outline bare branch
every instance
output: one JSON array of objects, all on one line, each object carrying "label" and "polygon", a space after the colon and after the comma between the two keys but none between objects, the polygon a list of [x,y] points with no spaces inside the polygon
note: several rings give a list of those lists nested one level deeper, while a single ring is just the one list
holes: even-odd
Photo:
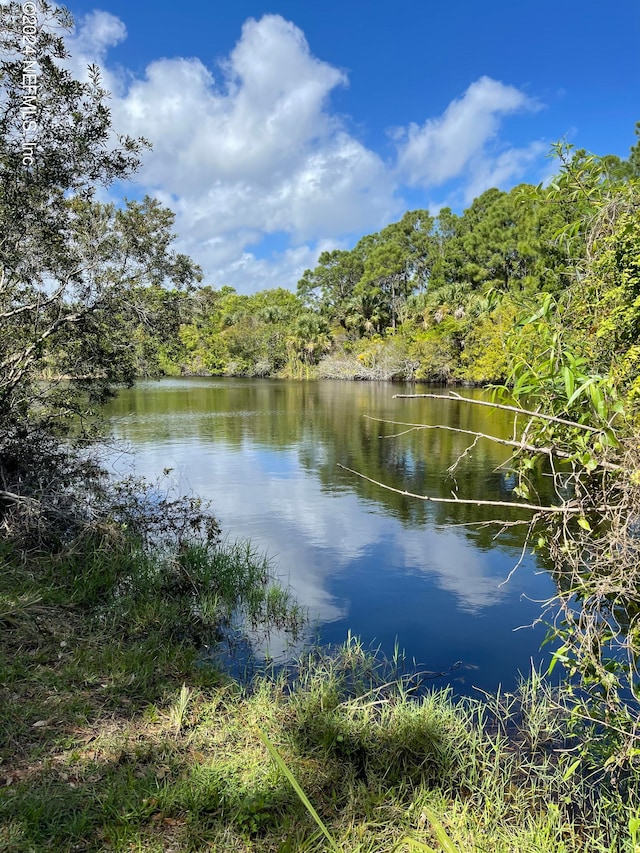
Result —
[{"label": "bare branch", "polygon": [[449,392],[449,395],[444,395],[428,393],[424,394],[396,394],[393,398],[426,398],[461,402],[514,412],[521,415],[557,423],[596,433],[602,432],[602,429],[570,420],[549,415],[539,412],[535,412],[517,407],[463,397],[454,392]]},{"label": "bare branch", "polygon": [[[499,438],[493,435],[466,429],[453,427],[443,424],[420,424],[396,421],[365,415],[366,419],[388,424],[408,427],[408,430],[384,437],[389,438],[399,437],[412,431],[423,429],[442,429],[451,432],[475,436],[477,438],[484,438],[490,441],[520,450],[524,450],[533,453],[546,455],[550,458],[557,457],[568,459],[573,459],[573,454],[551,447],[544,446],[542,447],[522,441]],[[598,463],[602,469],[610,471],[623,471],[623,466],[603,461]],[[421,397],[430,395],[417,395]]]},{"label": "bare branch", "polygon": [[458,466],[467,455],[471,453],[476,446],[479,440],[483,436],[478,435],[474,439],[471,445],[467,446],[464,450],[456,459],[447,469],[447,472],[452,476],[456,470]]},{"label": "bare branch", "polygon": [[523,544],[520,556],[515,565],[513,566],[508,575],[498,586],[500,588],[508,583],[525,558],[530,539],[536,523],[539,519],[537,515],[531,519]]},{"label": "bare branch", "polygon": [[33,498],[24,496],[5,490],[0,490],[0,501],[11,504],[19,504],[19,503],[36,506],[40,504],[40,502]]},{"label": "bare branch", "polygon": [[28,346],[21,352],[16,353],[3,361],[0,365],[0,369],[4,370],[9,368],[14,369],[22,362],[22,367],[17,378],[6,385],[15,384],[21,378],[29,365],[34,359],[33,355],[39,346],[53,334],[64,325],[77,323],[101,307],[100,301],[94,303],[85,309],[74,314],[61,315],[43,332]]},{"label": "bare branch", "polygon": [[52,295],[43,301],[39,298],[33,303],[23,305],[10,311],[7,311],[0,314],[0,319],[3,320],[31,311],[38,311],[42,310],[58,301],[62,295],[69,280],[68,278]]},{"label": "bare branch", "polygon": [[505,507],[550,514],[568,515],[579,514],[583,512],[582,507],[569,505],[557,506],[547,506],[517,502],[470,499],[446,498],[421,495],[394,488],[337,462],[339,467],[363,479],[389,491],[428,502],[463,505]]}]

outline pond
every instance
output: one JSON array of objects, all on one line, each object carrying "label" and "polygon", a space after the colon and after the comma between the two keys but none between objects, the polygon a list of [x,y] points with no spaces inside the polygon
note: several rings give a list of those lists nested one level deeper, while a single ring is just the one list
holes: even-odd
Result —
[{"label": "pond", "polygon": [[[541,624],[531,627],[541,612],[541,603],[554,593],[553,581],[528,552],[521,562],[524,526],[509,526],[498,538],[496,526],[479,526],[477,522],[500,518],[512,521],[519,517],[502,509],[425,502],[399,492],[471,499],[513,500],[513,479],[503,465],[509,453],[506,447],[468,435],[441,429],[420,429],[401,424],[436,424],[511,438],[514,416],[483,407],[429,399],[398,399],[394,394],[428,392],[424,386],[329,381],[307,382],[213,378],[190,378],[143,382],[119,395],[106,409],[115,435],[133,451],[117,459],[116,469],[154,478],[171,468],[168,478],[181,494],[192,491],[210,500],[226,537],[247,540],[271,557],[280,576],[310,615],[306,642],[342,643],[350,633],[390,657],[400,648],[411,666],[434,673],[434,685],[451,684],[458,695],[515,687],[518,675],[543,658],[539,650],[547,629]],[[254,652],[281,660],[300,651],[280,635],[254,639]],[[466,396],[482,397],[482,391],[467,391]],[[372,479],[399,491],[385,490]]]}]

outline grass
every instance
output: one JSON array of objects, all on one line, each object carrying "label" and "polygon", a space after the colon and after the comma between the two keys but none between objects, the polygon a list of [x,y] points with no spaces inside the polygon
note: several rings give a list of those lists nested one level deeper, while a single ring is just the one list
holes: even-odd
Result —
[{"label": "grass", "polygon": [[400,660],[381,662],[351,636],[343,648],[310,652],[291,673],[258,677],[246,687],[199,661],[200,645],[241,611],[250,622],[270,617],[294,630],[301,620],[284,593],[270,593],[270,567],[248,547],[224,545],[219,552],[189,548],[167,563],[135,553],[93,547],[63,558],[22,558],[5,548],[0,561],[0,700],[3,725],[0,755],[0,851],[27,853],[34,851],[230,851],[236,853],[419,851],[518,853],[633,853],[640,817],[635,777],[618,786],[593,777],[593,768],[575,763],[568,716],[544,682],[533,673],[518,693],[456,703],[448,691],[421,692],[418,679],[401,675]]}]

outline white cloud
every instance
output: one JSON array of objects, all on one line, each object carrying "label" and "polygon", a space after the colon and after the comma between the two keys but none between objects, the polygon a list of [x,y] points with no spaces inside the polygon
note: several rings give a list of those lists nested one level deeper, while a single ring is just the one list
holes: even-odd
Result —
[{"label": "white cloud", "polygon": [[125,83],[125,72],[107,67],[106,61],[108,50],[123,42],[127,36],[126,26],[120,19],[108,12],[97,10],[82,17],[78,22],[73,32],[66,40],[70,56],[65,64],[77,79],[86,80],[89,64],[96,64],[100,66],[103,86],[109,91],[116,94],[121,92]]},{"label": "white cloud", "polygon": [[[421,126],[411,123],[404,133],[394,133],[398,143],[398,172],[410,185],[428,187],[439,186],[471,169],[473,183],[479,172],[492,170],[490,156],[487,152],[488,144],[496,139],[502,117],[516,112],[537,110],[540,105],[516,88],[484,76],[470,85],[461,98],[452,101],[440,117],[428,120]],[[517,170],[511,169],[509,177],[513,177]]]},{"label": "white cloud", "polygon": [[[239,43],[220,67],[219,79],[197,58],[162,59],[148,65],[144,78],[135,80],[112,103],[115,127],[134,136],[144,136],[153,141],[153,151],[146,153],[136,181],[177,211],[176,227],[193,256],[214,276],[215,284],[230,283],[243,289],[257,289],[270,280],[292,287],[303,270],[317,261],[316,241],[379,228],[402,210],[393,197],[394,183],[381,158],[347,133],[327,107],[332,90],[347,83],[345,73],[313,57],[301,30],[277,15],[268,15],[245,23]],[[73,44],[84,62],[92,45],[97,55],[123,36],[111,16],[101,13],[85,18]],[[280,232],[290,235],[291,249],[271,261],[274,270],[245,250],[261,236]],[[210,264],[233,247],[234,263]],[[114,80],[117,92],[122,88],[122,78]]]},{"label": "white cloud", "polygon": [[545,142],[535,141],[523,148],[512,148],[505,151],[494,158],[480,158],[465,188],[464,194],[465,202],[469,203],[476,197],[489,188],[508,185],[523,175],[528,167],[539,161],[549,148]]},{"label": "white cloud", "polygon": [[[307,236],[330,224],[327,200],[332,191],[338,195],[330,215],[334,217],[339,203],[343,200],[365,195],[368,208],[374,179],[385,177],[381,160],[342,131],[325,106],[332,89],[347,83],[343,73],[312,56],[300,30],[277,15],[267,15],[259,21],[250,20],[244,25],[241,39],[223,66],[224,78],[218,82],[199,59],[165,59],[150,64],[144,79],[135,81],[113,112],[131,135],[145,135],[154,141],[154,151],[147,155],[139,178],[149,186],[156,186],[207,209],[213,229],[246,227],[272,231],[284,228]],[[379,199],[386,212],[388,198]]]},{"label": "white cloud", "polygon": [[307,245],[301,245],[272,255],[268,258],[257,258],[253,253],[245,251],[229,263],[217,267],[220,271],[221,278],[225,283],[235,287],[238,292],[244,292],[290,286],[301,278],[305,270],[315,266],[321,252],[325,250],[324,245],[314,248]]},{"label": "white cloud", "polygon": [[[191,413],[186,421],[178,416],[180,440],[146,445],[126,421],[115,424],[118,436],[134,442],[136,473],[152,480],[167,466],[180,474],[179,489],[191,490],[211,501],[222,527],[231,536],[250,535],[252,543],[273,557],[295,591],[297,600],[309,610],[312,620],[333,621],[343,617],[345,603],[334,600],[328,591],[329,579],[344,573],[372,549],[383,548],[385,541],[394,541],[395,566],[432,575],[440,587],[455,596],[459,608],[473,615],[498,605],[514,588],[500,585],[505,578],[503,562],[493,553],[476,551],[460,531],[398,528],[397,520],[377,510],[366,509],[354,490],[328,497],[321,483],[301,470],[297,450],[271,451],[245,436],[241,445],[231,453],[223,445],[216,447],[199,437],[202,423]],[[246,485],[252,483],[251,501],[247,500]],[[278,473],[286,459],[287,474]]]},{"label": "white cloud", "polygon": [[[406,206],[400,198],[403,185],[432,189],[462,175],[466,188],[465,199],[492,184],[517,180],[540,152],[540,144],[488,152],[490,143],[496,143],[502,118],[514,112],[536,109],[536,103],[516,88],[482,76],[439,117],[397,132],[397,163],[388,163],[348,132],[344,122],[330,108],[331,93],[349,83],[343,71],[313,56],[301,29],[276,14],[246,21],[236,47],[213,71],[197,58],[160,59],[149,64],[142,77],[105,65],[108,49],[127,37],[124,23],[107,12],[94,12],[83,18],[70,43],[76,73],[95,60],[105,69],[105,84],[112,92],[113,125],[119,132],[151,139],[154,149],[144,154],[142,167],[136,177],[137,191],[149,192],[175,210],[179,247],[204,267],[207,282],[231,285],[244,292],[275,286],[293,287],[305,268],[314,265],[322,249],[344,245],[345,236],[373,232],[401,215]],[[254,247],[273,234],[284,235],[289,245],[267,258]],[[434,199],[425,197],[425,206],[434,205]]]},{"label": "white cloud", "polygon": [[98,10],[90,13],[83,18],[81,26],[76,30],[74,38],[72,42],[74,55],[93,57],[97,60],[104,60],[108,49],[126,40],[127,32],[125,24],[118,18],[107,12]]}]

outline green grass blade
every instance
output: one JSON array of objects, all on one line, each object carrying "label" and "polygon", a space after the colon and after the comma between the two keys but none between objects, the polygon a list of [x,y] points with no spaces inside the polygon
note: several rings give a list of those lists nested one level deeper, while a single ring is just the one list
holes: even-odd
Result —
[{"label": "green grass blade", "polygon": [[[431,809],[425,807],[424,810],[431,824],[442,849],[443,853],[462,853],[449,837],[446,832],[443,826]],[[422,842],[406,837],[400,843],[400,845],[407,844],[411,850],[423,851],[423,853],[438,853],[433,848]]]},{"label": "green grass blade", "polygon": [[394,849],[395,850],[402,846],[407,845],[412,853],[415,851],[422,851],[422,853],[438,853],[433,848],[422,842],[406,837],[399,842]]},{"label": "green grass blade", "polygon": [[439,842],[443,849],[444,853],[462,853],[459,849],[452,841],[447,834],[443,826],[432,810],[427,807],[425,807],[426,814],[432,825]]},{"label": "green grass blade", "polygon": [[273,745],[264,731],[258,729],[261,738],[265,744],[271,756],[279,768],[283,772],[299,798],[307,810],[328,840],[332,848],[336,853],[340,853],[340,849],[317,813],[301,787],[289,769],[274,745]]}]

